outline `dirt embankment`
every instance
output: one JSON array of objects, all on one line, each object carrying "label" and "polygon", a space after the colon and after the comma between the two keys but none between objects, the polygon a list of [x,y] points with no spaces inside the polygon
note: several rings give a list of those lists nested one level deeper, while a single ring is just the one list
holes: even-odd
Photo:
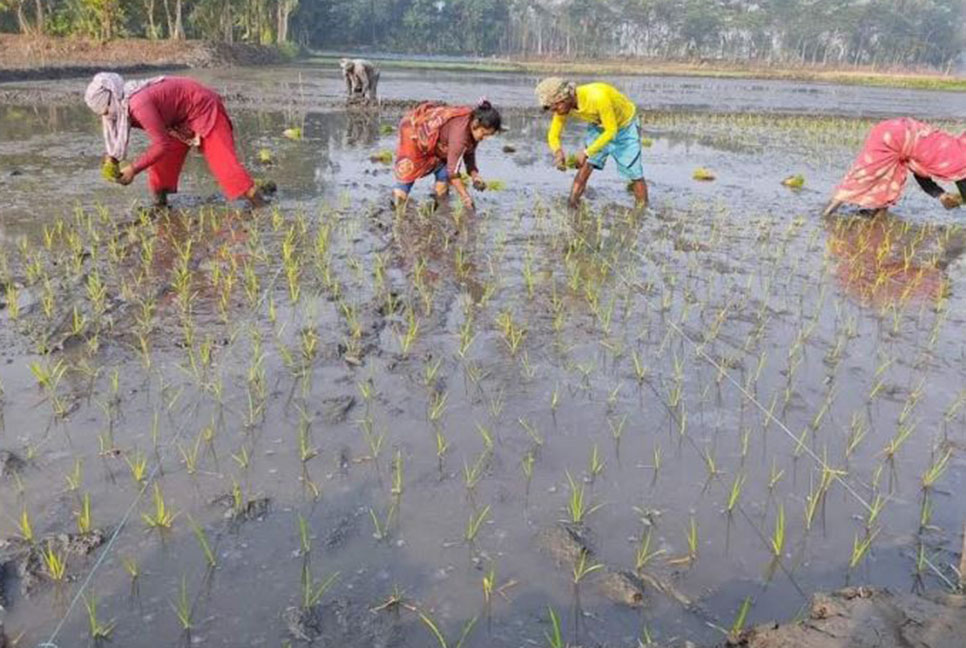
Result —
[{"label": "dirt embankment", "polygon": [[891,593],[883,590],[859,587],[853,587],[826,594],[814,594],[807,618],[795,623],[759,626],[744,634],[739,641],[729,644],[757,648],[962,648],[966,643],[966,596],[941,593],[934,593],[923,596]]},{"label": "dirt embankment", "polygon": [[276,47],[247,44],[232,44],[202,41],[181,41],[134,39],[122,39],[106,42],[77,38],[38,37],[9,34],[0,34],[0,82],[20,80],[58,78],[86,75],[106,69],[125,72],[159,69],[222,67],[282,63],[288,58]]}]

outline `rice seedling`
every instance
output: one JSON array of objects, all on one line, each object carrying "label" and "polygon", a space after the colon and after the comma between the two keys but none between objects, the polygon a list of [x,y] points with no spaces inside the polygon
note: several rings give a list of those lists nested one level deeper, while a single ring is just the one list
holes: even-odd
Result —
[{"label": "rice seedling", "polygon": [[913,423],[910,425],[899,425],[894,436],[888,441],[882,452],[889,461],[892,461],[899,450],[911,435],[917,425]]},{"label": "rice seedling", "polygon": [[290,127],[283,130],[282,135],[289,140],[298,141],[302,139],[302,129],[299,127]]},{"label": "rice seedling", "polygon": [[91,505],[91,497],[89,493],[85,493],[81,498],[80,503],[80,510],[75,513],[77,527],[79,534],[86,534],[91,532],[93,528]]},{"label": "rice seedling", "polygon": [[478,423],[476,425],[476,429],[480,436],[483,443],[484,450],[484,454],[492,453],[494,449],[494,442],[493,435],[489,428]]},{"label": "rice seedling", "polygon": [[29,514],[25,505],[24,504],[19,518],[16,523],[19,536],[25,541],[30,544],[33,544],[35,537]]},{"label": "rice seedling", "polygon": [[193,606],[188,595],[186,577],[182,574],[178,595],[175,601],[170,604],[177,617],[180,626],[183,632],[188,633],[194,628],[193,611]]},{"label": "rice seedling", "polygon": [[[418,615],[423,624],[427,627],[439,644],[440,648],[451,648],[449,644],[435,622],[427,613],[417,610]],[[457,642],[453,644],[453,648],[462,648],[473,629],[477,621],[477,617],[473,617],[463,625],[460,637]]]},{"label": "rice seedling", "polygon": [[524,429],[534,445],[534,446],[539,447],[544,444],[544,440],[535,426],[528,419],[521,418],[517,421]]},{"label": "rice seedling", "polygon": [[923,490],[930,490],[946,470],[949,460],[952,455],[952,450],[947,448],[938,459],[934,459],[930,466],[926,469],[921,478],[921,482]]},{"label": "rice seedling", "polygon": [[782,185],[794,190],[800,189],[804,187],[805,181],[804,176],[800,174],[796,174],[784,178],[781,182]]},{"label": "rice seedling", "polygon": [[464,485],[469,495],[472,496],[478,483],[484,474],[490,457],[489,451],[484,450],[470,466],[464,458],[463,469]]},{"label": "rice seedling", "polygon": [[88,623],[88,632],[91,639],[96,642],[109,639],[117,623],[113,620],[106,623],[101,622],[98,613],[98,602],[96,597],[92,593],[89,599],[86,595],[83,597],[87,613]]},{"label": "rice seedling", "polygon": [[576,483],[567,470],[566,475],[569,487],[569,495],[566,509],[569,521],[575,524],[582,524],[588,516],[603,506],[599,504],[595,505],[590,504],[585,494],[584,486]]},{"label": "rice seedling", "polygon": [[581,550],[572,570],[573,580],[574,587],[578,587],[585,577],[595,572],[604,569],[604,565],[600,563],[593,563],[589,562],[590,558],[589,552],[585,550]]},{"label": "rice seedling", "polygon": [[488,505],[480,511],[472,513],[467,522],[464,534],[464,539],[467,544],[472,546],[475,542],[477,536],[481,526],[488,516],[490,511],[490,506]]},{"label": "rice seedling", "polygon": [[307,610],[312,608],[318,604],[324,596],[340,577],[340,572],[335,572],[324,579],[317,582],[312,574],[310,564],[306,560],[303,564],[301,580],[302,590],[301,604],[303,609]]},{"label": "rice seedling", "polygon": [[125,460],[129,468],[132,478],[137,485],[142,485],[147,475],[147,458],[142,452],[135,450],[133,454],[125,454]]},{"label": "rice seedling", "polygon": [[874,540],[878,534],[878,529],[871,532],[866,532],[860,540],[859,534],[855,534],[851,555],[849,562],[849,570],[852,571],[861,563],[867,554]]},{"label": "rice seedling", "polygon": [[404,488],[403,465],[403,459],[401,453],[401,451],[397,450],[392,463],[392,484],[390,492],[396,499],[400,498],[403,493]]},{"label": "rice seedling", "polygon": [[742,491],[746,480],[746,475],[743,473],[737,473],[732,483],[726,508],[726,512],[730,515],[738,504],[740,500]]},{"label": "rice seedling", "polygon": [[667,564],[674,565],[680,565],[689,566],[693,564],[697,558],[699,545],[698,526],[695,518],[692,514],[690,518],[689,525],[686,531],[686,538],[688,549],[688,553],[683,556],[669,560]]},{"label": "rice seedling", "polygon": [[441,479],[443,474],[443,464],[445,456],[450,446],[441,429],[437,429],[435,434],[436,440],[436,453],[439,473]]},{"label": "rice seedling", "polygon": [[699,544],[698,537],[698,529],[696,519],[691,515],[687,536],[688,548],[688,557],[693,562],[696,558],[698,554],[698,548]]},{"label": "rice seedling", "polygon": [[528,500],[532,480],[534,471],[535,457],[533,450],[528,450],[524,455],[521,461],[521,468],[524,474],[525,480],[525,498]]},{"label": "rice seedling", "polygon": [[782,554],[785,544],[785,519],[784,506],[780,502],[777,512],[773,531],[770,540],[770,546],[772,553],[775,558],[780,558]]},{"label": "rice seedling", "polygon": [[140,567],[135,558],[128,556],[121,556],[121,562],[124,569],[128,574],[132,581],[132,583],[138,580],[141,574]]},{"label": "rice seedling", "polygon": [[594,444],[589,459],[588,470],[588,474],[591,481],[592,482],[604,471],[605,463],[600,457],[597,444]]},{"label": "rice seedling", "polygon": [[651,550],[652,534],[652,529],[648,528],[646,532],[642,534],[635,551],[635,571],[642,572],[656,558],[667,552],[663,549]]},{"label": "rice seedling", "polygon": [[53,542],[48,540],[45,547],[41,550],[41,554],[46,572],[49,578],[56,582],[63,582],[66,575],[66,552],[58,552],[54,549]]},{"label": "rice seedling", "polygon": [[153,513],[142,513],[142,518],[146,525],[151,529],[166,530],[171,529],[177,514],[169,509],[165,501],[161,490],[159,484],[155,481],[153,492],[153,497],[154,509]]},{"label": "rice seedling", "polygon": [[251,464],[251,459],[250,454],[246,445],[242,445],[238,453],[231,453],[231,457],[242,470],[247,470]]},{"label": "rice seedling", "polygon": [[81,487],[83,479],[82,474],[82,467],[83,463],[80,458],[75,458],[73,467],[69,473],[65,475],[65,480],[67,484],[68,491],[75,492]]},{"label": "rice seedling", "polygon": [[[194,443],[186,447],[179,442],[177,446],[188,475],[193,475],[197,472],[198,461],[201,456],[201,446],[203,439],[203,435],[200,431]],[[132,469],[132,476],[135,470]]]},{"label": "rice seedling", "polygon": [[429,421],[434,422],[439,421],[446,409],[446,404],[448,396],[448,393],[441,393],[433,391],[428,413]]},{"label": "rice seedling", "polygon": [[403,355],[408,355],[413,343],[416,339],[419,333],[420,323],[413,309],[409,307],[406,315],[407,327],[404,333],[397,332],[397,338],[399,342],[400,350]]},{"label": "rice seedling", "polygon": [[204,528],[202,527],[189,516],[188,520],[199,546],[203,552],[209,569],[213,569],[217,566],[217,561]]},{"label": "rice seedling", "polygon": [[635,377],[639,383],[643,383],[648,374],[648,369],[641,359],[637,351],[635,349],[632,353],[632,358],[634,366]]},{"label": "rice seedling", "polygon": [[394,156],[392,150],[384,149],[372,155],[368,158],[371,162],[385,164],[391,164]]},{"label": "rice seedling", "polygon": [[551,628],[549,633],[545,631],[544,634],[550,648],[567,648],[563,639],[560,621],[552,606],[548,606],[549,619]]},{"label": "rice seedling", "polygon": [[700,181],[712,181],[716,179],[716,176],[714,172],[704,167],[699,167],[692,173],[692,179]]},{"label": "rice seedling", "polygon": [[743,601],[738,611],[730,629],[727,635],[729,644],[738,644],[744,628],[752,603],[751,597],[747,596]]}]

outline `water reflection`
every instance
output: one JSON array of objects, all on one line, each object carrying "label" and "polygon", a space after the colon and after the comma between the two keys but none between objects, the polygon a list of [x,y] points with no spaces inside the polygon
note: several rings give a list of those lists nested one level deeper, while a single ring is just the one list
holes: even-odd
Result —
[{"label": "water reflection", "polygon": [[826,220],[827,250],[830,260],[830,271],[843,292],[864,305],[875,307],[904,306],[911,303],[934,302],[947,294],[949,281],[946,270],[951,263],[962,256],[966,246],[966,228],[960,225],[920,224],[904,221],[891,213],[872,218],[856,215]]}]

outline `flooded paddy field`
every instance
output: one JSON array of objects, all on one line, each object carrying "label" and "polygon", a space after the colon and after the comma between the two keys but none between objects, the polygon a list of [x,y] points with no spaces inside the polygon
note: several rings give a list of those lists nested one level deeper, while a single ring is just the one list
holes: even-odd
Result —
[{"label": "flooded paddy field", "polygon": [[[95,117],[64,99],[0,105],[0,344],[0,587],[5,635],[18,646],[83,646],[103,634],[118,646],[564,646],[715,645],[743,626],[799,615],[814,592],[861,584],[910,592],[960,586],[966,455],[963,329],[966,228],[913,186],[890,216],[817,218],[823,203],[875,119],[894,105],[952,128],[959,111],[938,93],[776,84],[754,106],[747,90],[709,106],[666,79],[620,82],[642,107],[652,208],[638,212],[613,168],[593,176],[585,210],[571,214],[563,204],[571,176],[551,169],[544,141],[546,118],[530,109],[532,79],[510,75],[452,78],[394,71],[382,79],[383,110],[352,113],[336,106],[340,82],[329,73],[289,68],[204,73],[229,99],[241,151],[257,176],[280,184],[276,205],[250,214],[225,205],[198,155],[191,157],[171,213],[150,214],[143,179],[126,189],[102,183],[97,166],[102,144]],[[501,187],[476,195],[477,213],[446,206],[433,212],[424,180],[405,213],[389,210],[390,165],[371,158],[394,148],[401,104],[430,95],[472,103],[483,92],[507,110],[509,131],[477,151],[483,176]],[[245,80],[265,89],[269,100],[237,90]],[[711,183],[691,179],[698,166],[714,171]],[[799,173],[805,186],[790,190],[781,180]],[[573,124],[564,145],[580,142]],[[828,98],[855,92],[854,103]],[[281,136],[301,127],[301,140]]]}]

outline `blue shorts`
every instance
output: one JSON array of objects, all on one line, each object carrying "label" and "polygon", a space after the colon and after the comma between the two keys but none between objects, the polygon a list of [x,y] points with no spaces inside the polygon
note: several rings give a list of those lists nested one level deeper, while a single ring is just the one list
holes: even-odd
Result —
[{"label": "blue shorts", "polygon": [[[632,181],[644,178],[641,137],[638,124],[636,120],[619,130],[613,139],[596,154],[587,159],[593,168],[600,170],[604,169],[608,157],[613,157],[618,167],[618,171],[625,178]],[[585,146],[590,146],[604,130],[599,126],[592,124],[587,130]]]},{"label": "blue shorts", "polygon": [[[437,182],[445,183],[449,181],[449,175],[447,169],[446,164],[441,164],[432,172]],[[403,192],[409,194],[415,182],[406,183],[398,182],[394,185],[394,188]]]}]

